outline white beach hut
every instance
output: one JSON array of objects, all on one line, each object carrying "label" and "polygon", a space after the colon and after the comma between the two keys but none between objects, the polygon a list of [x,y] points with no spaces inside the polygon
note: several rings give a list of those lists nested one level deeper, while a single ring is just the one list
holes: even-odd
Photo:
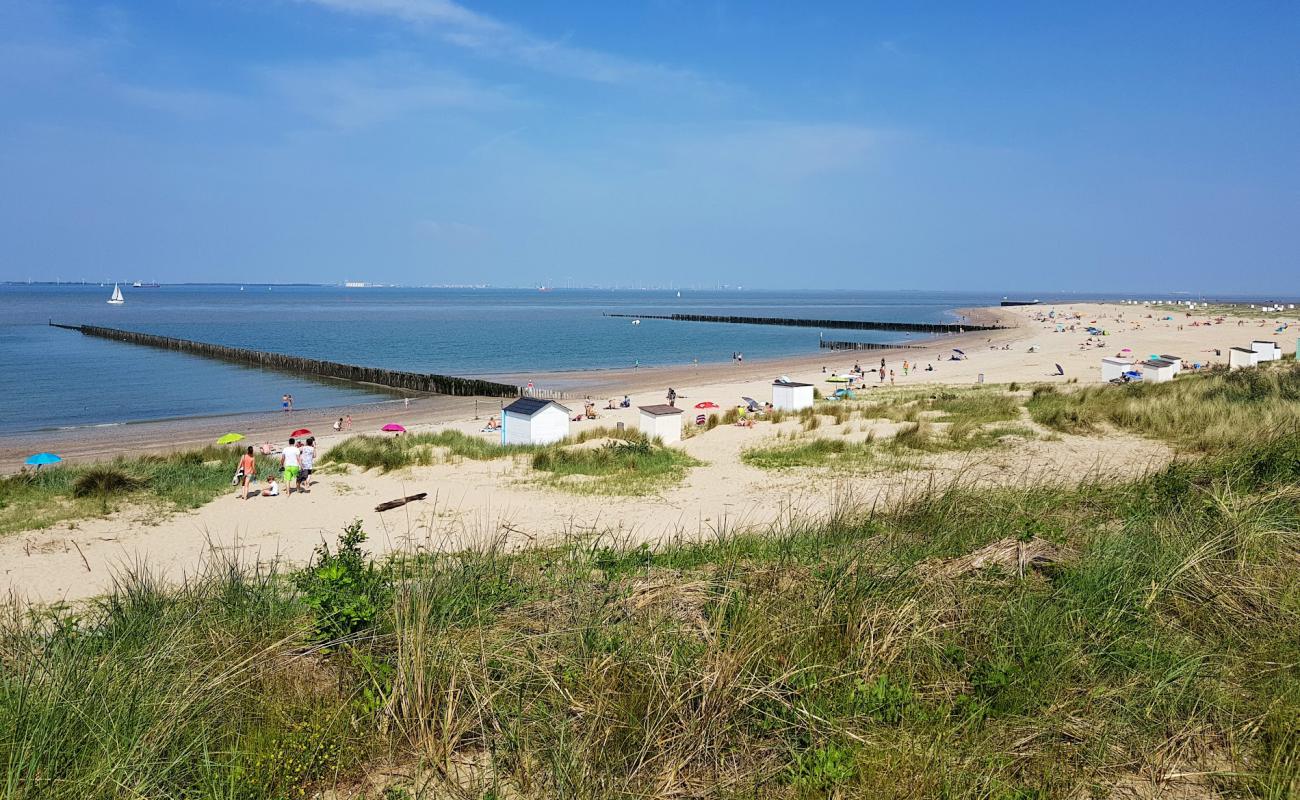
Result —
[{"label": "white beach hut", "polygon": [[778,380],[772,383],[772,404],[775,409],[794,411],[812,407],[814,403],[814,388],[812,384]]},{"label": "white beach hut", "polygon": [[1254,366],[1258,363],[1258,353],[1251,349],[1236,347],[1229,348],[1229,365],[1230,369],[1236,369]]},{"label": "white beach hut", "polygon": [[1174,375],[1177,376],[1181,371],[1182,358],[1176,355],[1162,354],[1159,357],[1160,360],[1168,361],[1172,363],[1174,368]]},{"label": "white beach hut", "polygon": [[1251,349],[1258,354],[1258,362],[1277,360],[1281,359],[1281,354],[1280,349],[1274,341],[1270,340],[1254,340]]},{"label": "white beach hut", "polygon": [[501,423],[501,444],[548,444],[565,439],[569,435],[570,409],[554,401],[535,398],[519,398],[503,409]]},{"label": "white beach hut", "polygon": [[663,404],[639,406],[639,430],[648,437],[660,439],[665,445],[681,442],[682,422],[682,409]]},{"label": "white beach hut", "polygon": [[1101,360],[1101,377],[1103,381],[1109,381],[1121,378],[1123,374],[1133,368],[1133,363],[1130,359],[1115,357],[1103,357]]},{"label": "white beach hut", "polygon": [[1161,359],[1148,359],[1140,363],[1140,369],[1144,383],[1159,383],[1174,380],[1176,369],[1175,363]]}]

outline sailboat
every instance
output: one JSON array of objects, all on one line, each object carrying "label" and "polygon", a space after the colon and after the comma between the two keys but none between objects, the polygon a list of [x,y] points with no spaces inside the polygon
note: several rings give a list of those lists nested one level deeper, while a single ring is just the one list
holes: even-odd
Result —
[{"label": "sailboat", "polygon": [[117,305],[124,304],[124,298],[120,290],[119,285],[115,283],[114,289],[110,299],[107,300],[107,303]]}]

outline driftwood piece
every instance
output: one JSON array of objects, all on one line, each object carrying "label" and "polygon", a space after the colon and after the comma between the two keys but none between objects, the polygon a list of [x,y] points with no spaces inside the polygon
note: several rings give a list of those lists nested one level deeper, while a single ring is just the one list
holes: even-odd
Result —
[{"label": "driftwood piece", "polygon": [[1035,537],[1026,542],[1009,537],[994,542],[963,557],[927,561],[917,566],[921,575],[934,578],[952,578],[977,572],[989,567],[999,567],[1023,576],[1027,568],[1040,568],[1071,558],[1073,554],[1043,539]]},{"label": "driftwood piece", "polygon": [[427,495],[426,491],[420,493],[389,501],[380,504],[375,507],[375,512],[382,512],[403,506],[408,503],[425,499]]}]

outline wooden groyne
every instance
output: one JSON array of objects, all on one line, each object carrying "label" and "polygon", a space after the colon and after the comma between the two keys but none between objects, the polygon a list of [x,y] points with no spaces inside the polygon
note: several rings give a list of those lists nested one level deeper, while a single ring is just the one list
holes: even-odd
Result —
[{"label": "wooden groyne", "polygon": [[689,314],[643,315],[616,313],[604,313],[608,317],[739,324],[748,324],[858,330],[875,330],[945,334],[952,334],[973,331],[1000,330],[1004,326],[988,325],[875,321],[839,320],[701,315]]},{"label": "wooden groyne", "polygon": [[300,374],[376,385],[417,392],[458,396],[516,397],[521,394],[520,387],[483,380],[442,375],[406,372],[320,360],[269,352],[258,351],[124,330],[86,325],[76,326],[50,323],[51,326],[76,331],[86,335],[128,343],[182,352],[229,362]]},{"label": "wooden groyne", "polygon": [[827,340],[823,339],[819,341],[819,348],[835,351],[848,350],[882,350],[905,349],[923,349],[919,345],[860,342]]}]

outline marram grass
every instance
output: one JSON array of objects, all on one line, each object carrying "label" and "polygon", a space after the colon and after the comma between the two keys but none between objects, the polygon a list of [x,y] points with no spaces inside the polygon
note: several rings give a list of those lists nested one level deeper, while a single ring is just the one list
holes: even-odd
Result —
[{"label": "marram grass", "polygon": [[[1300,445],[1294,435],[1246,445],[1233,453],[1173,465],[1141,480],[972,490],[932,486],[884,513],[845,505],[771,531],[651,548],[602,537],[581,537],[552,548],[513,553],[492,547],[451,554],[402,557],[372,566],[325,552],[305,580],[218,563],[180,588],[164,588],[145,575],[127,576],[110,596],[85,608],[31,612],[12,605],[0,620],[0,796],[7,798],[214,798],[347,797],[600,798],[619,797],[1097,798],[1153,776],[1185,775],[1162,788],[1246,798],[1287,798],[1300,787]],[[958,568],[960,558],[996,542],[1014,551],[1019,542],[1059,554],[1042,567]],[[348,631],[343,640],[319,641],[329,628]]]}]

